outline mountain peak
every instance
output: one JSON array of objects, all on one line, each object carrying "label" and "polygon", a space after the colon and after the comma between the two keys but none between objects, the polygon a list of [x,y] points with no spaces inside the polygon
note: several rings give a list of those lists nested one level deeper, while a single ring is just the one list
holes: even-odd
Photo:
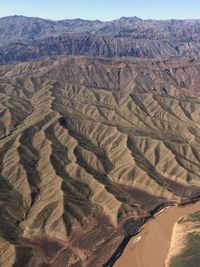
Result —
[{"label": "mountain peak", "polygon": [[142,19],[136,16],[131,17],[127,17],[123,16],[118,20],[123,21],[142,21]]}]

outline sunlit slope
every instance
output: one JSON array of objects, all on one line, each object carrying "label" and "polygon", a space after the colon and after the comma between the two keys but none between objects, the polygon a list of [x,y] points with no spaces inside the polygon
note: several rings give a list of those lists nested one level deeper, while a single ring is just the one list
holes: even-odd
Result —
[{"label": "sunlit slope", "polygon": [[[69,75],[70,68],[61,61],[54,61],[51,66],[43,66],[38,63],[10,66],[1,67],[0,100],[0,203],[1,207],[0,218],[0,267],[41,266],[102,266],[127,234],[136,231],[139,224],[139,219],[151,216],[151,212],[161,206],[174,201],[178,202],[190,200],[200,195],[200,158],[199,154],[200,144],[200,99],[182,95],[175,97],[165,93],[161,94],[152,90],[137,91],[137,87],[121,90],[86,85],[80,79],[77,71],[77,82],[71,80],[75,72]],[[62,76],[58,70],[62,71],[61,65],[67,74]],[[135,81],[131,73],[130,83]],[[92,78],[86,76],[89,85]],[[117,83],[116,79],[112,78],[112,83]],[[35,70],[30,76],[31,68]]]}]

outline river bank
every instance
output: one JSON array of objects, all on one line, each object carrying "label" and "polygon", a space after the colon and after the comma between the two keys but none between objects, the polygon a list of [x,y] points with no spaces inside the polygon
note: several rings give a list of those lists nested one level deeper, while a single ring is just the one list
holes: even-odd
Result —
[{"label": "river bank", "polygon": [[200,201],[190,204],[186,206],[171,206],[164,209],[163,211],[156,214],[154,219],[148,221],[144,226],[141,232],[136,235],[130,239],[120,258],[115,262],[113,266],[116,267],[164,267],[167,256],[169,251],[173,229],[176,222],[182,217],[189,214],[200,210]]}]

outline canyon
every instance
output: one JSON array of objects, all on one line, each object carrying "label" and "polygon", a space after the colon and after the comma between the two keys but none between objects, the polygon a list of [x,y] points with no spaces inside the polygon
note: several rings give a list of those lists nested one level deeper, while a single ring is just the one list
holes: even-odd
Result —
[{"label": "canyon", "polygon": [[[200,197],[200,125],[200,78],[199,40],[200,24],[199,20],[166,21],[142,20],[136,17],[128,18],[123,17],[118,20],[108,22],[80,20],[55,21],[19,16],[0,18],[0,267],[105,267],[116,266],[124,258],[123,254],[142,233],[142,229],[148,229],[149,224],[156,224],[157,220],[168,217],[168,212],[189,209],[190,203],[199,201]],[[176,221],[172,221],[169,236],[175,236],[172,228]],[[145,239],[141,238],[138,242],[138,250]],[[167,208],[167,212],[154,216]],[[187,205],[183,209],[176,206]]]}]

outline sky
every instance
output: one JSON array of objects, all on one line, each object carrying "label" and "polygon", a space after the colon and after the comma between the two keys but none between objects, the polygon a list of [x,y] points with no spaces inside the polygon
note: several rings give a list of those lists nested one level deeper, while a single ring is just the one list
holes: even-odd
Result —
[{"label": "sky", "polygon": [[82,18],[83,19],[99,19],[105,21],[116,19],[126,15],[126,17],[135,16],[145,19],[200,19],[200,0],[0,0],[0,17],[15,15],[20,15],[38,17],[55,20],[64,19]]}]

